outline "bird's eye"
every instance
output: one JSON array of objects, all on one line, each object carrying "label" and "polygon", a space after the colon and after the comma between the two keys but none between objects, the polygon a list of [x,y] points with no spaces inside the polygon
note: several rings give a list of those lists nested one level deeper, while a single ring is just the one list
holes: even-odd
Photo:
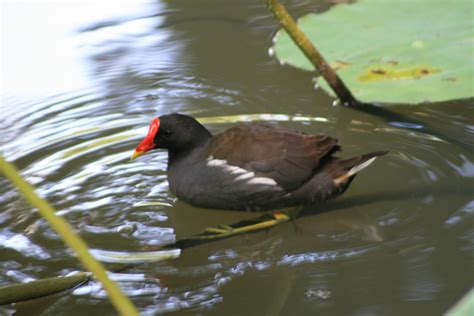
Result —
[{"label": "bird's eye", "polygon": [[171,131],[167,129],[163,131],[165,137],[166,136],[170,136],[171,135]]}]

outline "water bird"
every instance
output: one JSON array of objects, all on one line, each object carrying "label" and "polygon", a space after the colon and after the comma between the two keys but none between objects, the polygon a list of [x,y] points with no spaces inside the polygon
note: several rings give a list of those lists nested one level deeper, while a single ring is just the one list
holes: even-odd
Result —
[{"label": "water bird", "polygon": [[268,123],[248,123],[236,125],[214,135],[194,118],[183,114],[173,113],[154,118],[151,123],[147,134],[132,154],[132,160],[149,151],[156,149],[164,149],[168,151],[167,176],[171,192],[181,200],[198,207],[217,209],[257,211],[268,211],[317,204],[336,197],[345,192],[356,175],[371,164],[379,156],[385,155],[388,151],[378,151],[348,158],[339,158],[334,154],[342,149],[336,138],[323,135],[313,135]]}]

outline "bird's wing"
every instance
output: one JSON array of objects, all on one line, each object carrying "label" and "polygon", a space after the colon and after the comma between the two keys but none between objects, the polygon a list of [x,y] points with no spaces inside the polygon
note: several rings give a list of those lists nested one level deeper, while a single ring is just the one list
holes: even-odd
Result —
[{"label": "bird's wing", "polygon": [[215,136],[208,149],[207,154],[208,159],[218,161],[225,161],[227,165],[238,167],[253,173],[260,178],[269,178],[273,180],[281,187],[287,191],[293,190],[309,179],[324,157],[333,152],[339,150],[337,139],[322,135],[310,135],[300,132],[267,124],[249,124],[235,126]]}]

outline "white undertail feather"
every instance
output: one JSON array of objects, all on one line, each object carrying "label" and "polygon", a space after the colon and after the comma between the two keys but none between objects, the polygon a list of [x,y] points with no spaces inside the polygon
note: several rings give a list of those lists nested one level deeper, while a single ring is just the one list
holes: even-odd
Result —
[{"label": "white undertail feather", "polygon": [[367,167],[372,163],[374,162],[377,157],[373,157],[362,163],[353,167],[345,174],[333,180],[336,185],[338,185],[343,182],[349,178],[353,176]]}]

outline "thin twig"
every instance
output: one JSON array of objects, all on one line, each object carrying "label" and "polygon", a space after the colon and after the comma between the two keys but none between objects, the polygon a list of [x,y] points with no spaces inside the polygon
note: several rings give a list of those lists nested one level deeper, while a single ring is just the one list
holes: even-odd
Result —
[{"label": "thin twig", "polygon": [[323,77],[344,105],[356,107],[359,103],[341,79],[328,63],[308,38],[299,27],[283,5],[276,0],[266,0],[267,5],[287,33],[306,56],[313,65]]},{"label": "thin twig", "polygon": [[352,107],[357,110],[379,117],[389,123],[398,122],[407,123],[416,127],[416,131],[435,136],[450,143],[455,144],[461,148],[470,150],[469,145],[458,139],[452,137],[431,127],[427,124],[401,114],[385,109],[373,104],[361,102],[357,100],[337,74],[330,66],[308,38],[298,26],[283,5],[276,0],[265,0],[268,7],[285,30],[308,59],[324,78],[340,100],[346,105]]}]

